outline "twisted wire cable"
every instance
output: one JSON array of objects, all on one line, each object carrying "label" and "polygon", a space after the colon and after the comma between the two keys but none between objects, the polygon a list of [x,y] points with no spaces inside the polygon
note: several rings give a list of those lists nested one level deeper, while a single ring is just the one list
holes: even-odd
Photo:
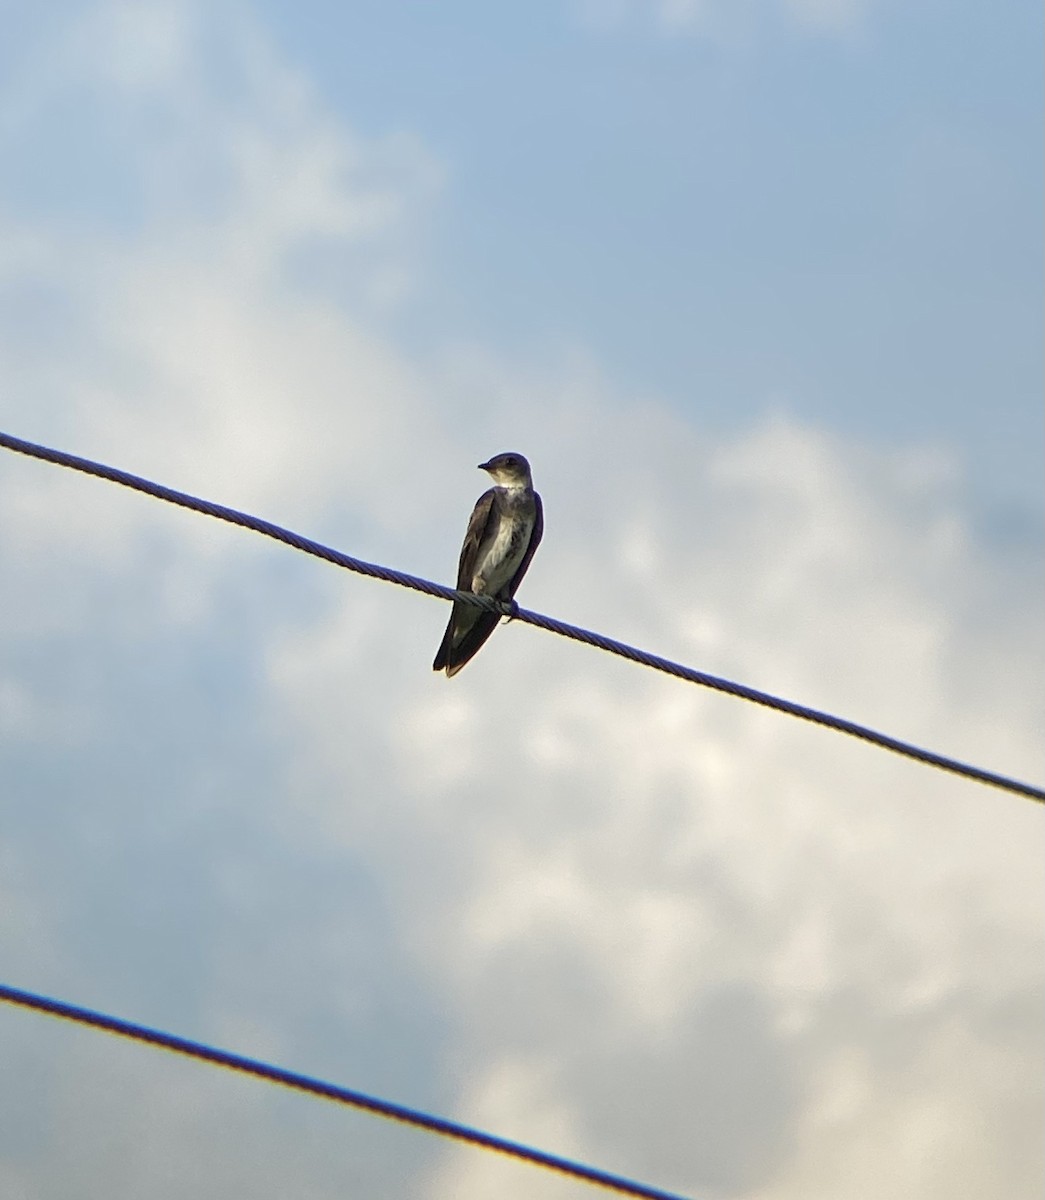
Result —
[{"label": "twisted wire cable", "polygon": [[611,638],[526,609],[442,585],[390,568],[358,559],[260,518],[162,485],[120,469],[34,443],[0,432],[0,446],[15,452],[113,482],[161,500],[252,531],[353,572],[450,601],[461,601],[585,644],[686,681],[828,728],[929,766],[1045,804],[1044,788],[949,757],[843,718],[677,663]]},{"label": "twisted wire cable", "polygon": [[258,1078],[269,1082],[371,1113],[376,1116],[501,1154],[640,1200],[686,1200],[679,1195],[557,1155],[406,1106],[180,1036],[46,996],[0,983],[0,1001],[79,1024]]}]

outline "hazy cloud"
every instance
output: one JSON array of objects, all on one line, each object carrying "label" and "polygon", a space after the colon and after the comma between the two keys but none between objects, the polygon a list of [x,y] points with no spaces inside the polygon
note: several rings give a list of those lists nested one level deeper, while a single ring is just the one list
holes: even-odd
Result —
[{"label": "hazy cloud", "polygon": [[781,18],[808,32],[841,35],[851,34],[862,26],[870,6],[868,0],[575,0],[575,11],[579,20],[589,28],[606,31],[645,24],[667,35],[687,35],[718,39],[729,39]]}]

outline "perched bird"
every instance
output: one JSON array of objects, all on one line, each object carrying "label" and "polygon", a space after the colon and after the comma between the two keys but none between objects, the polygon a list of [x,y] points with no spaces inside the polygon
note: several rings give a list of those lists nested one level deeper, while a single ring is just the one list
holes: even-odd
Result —
[{"label": "perched bird", "polygon": [[[503,453],[478,466],[492,476],[496,484],[479,498],[471,515],[459,561],[457,589],[507,602],[512,599],[529,565],[543,534],[543,512],[541,498],[533,489],[530,467],[525,457],[516,453]],[[489,638],[499,621],[498,615],[456,600],[433,666],[434,671],[444,670],[449,678],[461,670]]]}]

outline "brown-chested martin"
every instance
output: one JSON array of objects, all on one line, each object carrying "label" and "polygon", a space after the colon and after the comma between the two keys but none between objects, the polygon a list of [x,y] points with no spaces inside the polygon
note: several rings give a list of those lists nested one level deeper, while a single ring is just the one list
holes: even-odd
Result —
[{"label": "brown-chested martin", "polygon": [[[457,588],[506,602],[511,601],[529,565],[543,534],[543,511],[540,496],[534,491],[529,463],[520,453],[501,453],[478,467],[493,476],[496,485],[480,496],[471,515],[459,561]],[[434,671],[444,670],[451,678],[475,655],[496,628],[500,616],[464,602],[456,601],[433,665]]]}]

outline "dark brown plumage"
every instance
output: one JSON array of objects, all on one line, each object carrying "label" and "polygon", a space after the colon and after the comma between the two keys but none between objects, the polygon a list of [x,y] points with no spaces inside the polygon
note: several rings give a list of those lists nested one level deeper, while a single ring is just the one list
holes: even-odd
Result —
[{"label": "dark brown plumage", "polygon": [[[471,515],[460,556],[457,583],[458,589],[488,596],[503,601],[511,600],[527,570],[543,534],[543,507],[539,495],[533,490],[529,464],[523,456],[506,452],[479,466],[491,474],[498,484],[480,496]],[[444,670],[450,678],[464,667],[489,638],[500,619],[497,615],[459,601],[454,603],[448,624],[433,664],[433,670]]]}]

